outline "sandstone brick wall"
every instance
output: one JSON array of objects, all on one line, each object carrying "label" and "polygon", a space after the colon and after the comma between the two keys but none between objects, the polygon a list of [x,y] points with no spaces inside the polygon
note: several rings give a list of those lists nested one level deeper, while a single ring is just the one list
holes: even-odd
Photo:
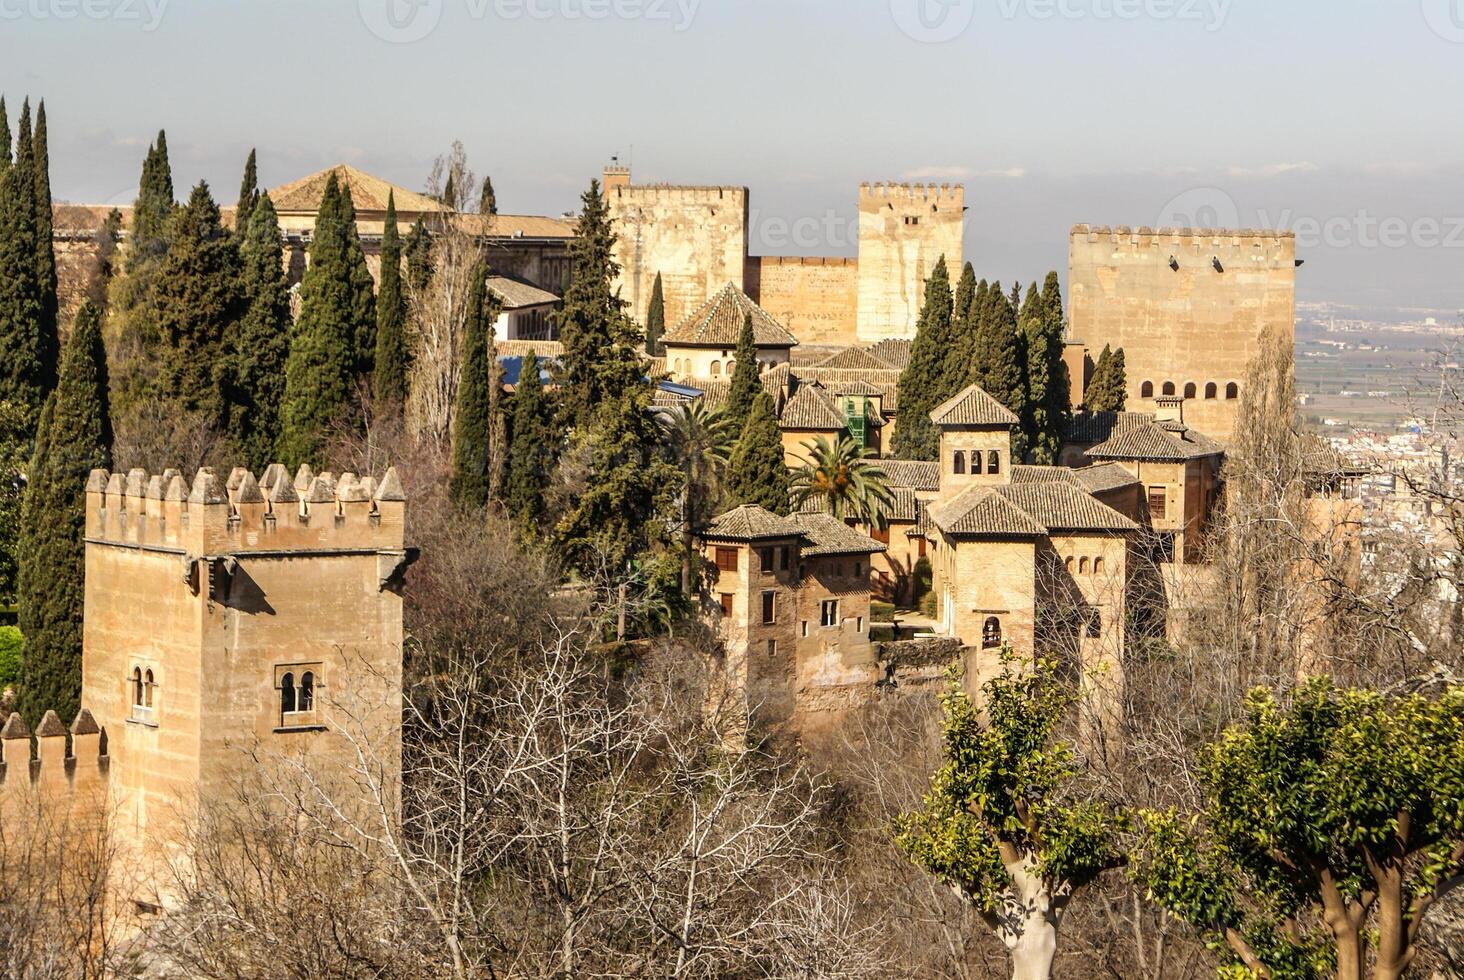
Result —
[{"label": "sandstone brick wall", "polygon": [[923,296],[924,284],[942,254],[957,277],[963,258],[964,189],[959,185],[862,184],[859,193],[858,340],[869,343],[887,338],[913,338]]},{"label": "sandstone brick wall", "polygon": [[626,184],[607,188],[606,198],[616,237],[615,258],[621,268],[618,284],[631,316],[643,323],[657,273],[662,274],[667,328],[696,309],[728,281],[743,289],[747,251],[748,192],[745,187],[705,187]]},{"label": "sandstone brick wall", "polygon": [[859,293],[858,259],[842,258],[760,256],[747,259],[746,289],[750,297],[805,344],[852,345],[857,342],[857,313]]},{"label": "sandstone brick wall", "polygon": [[[1071,233],[1069,276],[1071,335],[1096,354],[1106,344],[1125,349],[1129,411],[1154,411],[1154,401],[1141,397],[1143,382],[1151,382],[1155,397],[1164,394],[1164,382],[1173,382],[1175,394],[1183,395],[1188,384],[1195,385],[1196,397],[1185,403],[1185,422],[1220,440],[1230,439],[1238,400],[1223,397],[1228,383],[1241,384],[1263,328],[1271,324],[1292,335],[1295,315],[1296,245],[1291,233],[1217,230],[1106,229],[1079,225]],[[1217,397],[1205,398],[1207,384],[1216,384]]]}]

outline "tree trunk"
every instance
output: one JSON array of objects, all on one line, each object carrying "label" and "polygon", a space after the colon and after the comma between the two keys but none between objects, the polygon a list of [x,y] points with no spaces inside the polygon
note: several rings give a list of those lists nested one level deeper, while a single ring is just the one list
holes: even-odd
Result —
[{"label": "tree trunk", "polygon": [[1045,910],[1032,909],[1024,918],[1019,932],[1005,938],[1012,960],[1012,980],[1046,980],[1050,978],[1057,945],[1057,926]]},{"label": "tree trunk", "polygon": [[1052,887],[1040,874],[1035,857],[1003,847],[1003,863],[1012,879],[1012,891],[995,917],[998,934],[1008,949],[1012,960],[1012,980],[1049,980],[1055,956],[1062,906],[1054,897]]}]

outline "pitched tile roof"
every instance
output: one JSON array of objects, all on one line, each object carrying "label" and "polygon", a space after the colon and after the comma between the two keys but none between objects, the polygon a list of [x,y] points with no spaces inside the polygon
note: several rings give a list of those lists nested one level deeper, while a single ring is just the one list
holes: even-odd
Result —
[{"label": "pitched tile roof", "polygon": [[577,222],[571,219],[534,215],[512,215],[504,214],[484,215],[473,213],[459,213],[452,217],[453,223],[462,230],[492,239],[570,239],[575,238]]},{"label": "pitched tile roof", "polygon": [[736,345],[747,315],[751,313],[755,346],[761,347],[794,347],[798,342],[796,338],[733,284],[729,282],[694,312],[685,317],[661,339],[664,344],[671,345],[731,348]]},{"label": "pitched tile roof", "polygon": [[857,347],[849,347],[842,350],[814,366],[819,367],[862,371],[869,370],[889,370],[889,365],[865,350]]},{"label": "pitched tile roof", "polygon": [[899,372],[892,370],[856,370],[816,367],[794,368],[795,376],[807,381],[817,381],[830,390],[840,390],[843,385],[863,383],[880,391],[882,413],[891,414],[897,410]]},{"label": "pitched tile roof", "polygon": [[875,357],[894,368],[902,371],[909,365],[913,343],[912,339],[903,339],[890,338],[880,341],[869,348],[869,352]]},{"label": "pitched tile roof", "polygon": [[826,514],[801,512],[792,515],[786,520],[799,528],[808,542],[801,550],[802,555],[811,557],[882,552],[888,550],[885,545],[850,527],[846,523]]},{"label": "pitched tile roof", "polygon": [[1098,501],[1084,490],[1064,482],[1013,484],[995,488],[998,492],[1043,525],[1049,531],[1106,531],[1123,532],[1136,531],[1138,526],[1116,511]]},{"label": "pitched tile roof", "polygon": [[1050,483],[1062,483],[1082,489],[1087,489],[1071,468],[1059,466],[1045,466],[1018,464],[1012,467],[1010,474],[1010,482],[1015,485]]},{"label": "pitched tile roof", "polygon": [[938,426],[1008,427],[1018,425],[1020,421],[1013,413],[977,385],[971,385],[929,413],[931,420]]},{"label": "pitched tile roof", "polygon": [[1086,455],[1094,459],[1118,459],[1178,462],[1221,454],[1225,451],[1222,445],[1197,431],[1180,426],[1169,426],[1151,421],[1129,426],[1117,432],[1107,440],[1086,450]]},{"label": "pitched tile roof", "polygon": [[505,310],[509,310],[560,302],[560,297],[555,294],[520,281],[501,276],[489,276],[486,280],[486,287],[497,296]]},{"label": "pitched tile roof", "polygon": [[825,360],[845,349],[842,345],[818,344],[802,344],[790,352],[790,364],[796,368],[816,366]]},{"label": "pitched tile roof", "polygon": [[563,353],[563,346],[561,342],[548,340],[495,340],[495,346],[498,356],[525,356],[532,351],[538,359],[542,360],[561,357]]},{"label": "pitched tile roof", "polygon": [[850,380],[831,383],[827,388],[836,394],[843,395],[856,395],[874,397],[882,397],[884,391],[881,387],[861,378],[856,378]]},{"label": "pitched tile roof", "polygon": [[949,501],[928,504],[927,508],[932,522],[944,532],[955,537],[976,538],[1038,538],[1046,536],[1047,528],[994,487],[976,485],[969,488]]},{"label": "pitched tile roof", "polygon": [[390,183],[347,164],[341,163],[270,190],[269,194],[276,210],[282,213],[312,213],[318,211],[329,176],[334,172],[339,182],[350,186],[353,205],[357,211],[385,211],[389,194],[393,196],[398,213],[445,212],[452,210],[430,197]]},{"label": "pitched tile roof", "polygon": [[1138,484],[1139,479],[1117,462],[1110,462],[1091,465],[1075,470],[1074,474],[1090,493],[1100,493]]},{"label": "pitched tile roof", "polygon": [[793,396],[784,403],[779,420],[780,425],[783,429],[833,431],[843,430],[846,424],[844,417],[837,409],[823,388],[815,384],[805,384],[799,386]]},{"label": "pitched tile roof", "polygon": [[885,472],[888,485],[892,487],[908,487],[916,490],[934,492],[940,489],[940,463],[936,461],[922,461],[891,459],[880,459],[878,464]]},{"label": "pitched tile roof", "polygon": [[1149,413],[1125,412],[1096,412],[1078,411],[1071,416],[1068,424],[1065,441],[1072,444],[1091,445],[1106,441],[1115,434],[1133,425],[1153,420],[1154,416]]},{"label": "pitched tile roof", "polygon": [[797,537],[803,533],[802,528],[789,520],[774,514],[756,505],[742,505],[715,518],[702,536],[709,539],[744,541]]}]

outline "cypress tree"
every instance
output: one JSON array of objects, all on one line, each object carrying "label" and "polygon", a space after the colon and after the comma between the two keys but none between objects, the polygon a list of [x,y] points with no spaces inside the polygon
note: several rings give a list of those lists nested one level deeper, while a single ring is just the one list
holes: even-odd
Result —
[{"label": "cypress tree", "polygon": [[19,686],[19,709],[33,727],[48,708],[66,720],[75,717],[80,701],[84,564],[85,490],[88,470],[110,468],[112,435],[107,392],[106,361],[98,309],[88,302],[82,305],[72,329],[59,370],[58,384],[45,404],[23,507],[19,623],[26,640]]},{"label": "cypress tree", "polygon": [[349,184],[342,184],[340,190],[342,218],[341,222],[344,233],[345,259],[352,296],[351,321],[354,327],[354,350],[356,357],[356,372],[361,376],[370,377],[374,364],[376,321],[375,298],[375,281],[369,270],[358,232],[356,215]]},{"label": "cypress tree", "polygon": [[653,289],[647,312],[646,351],[649,356],[658,356],[661,352],[660,338],[664,335],[665,326],[663,286],[661,273],[658,272],[654,281]]},{"label": "cypress tree", "polygon": [[1029,290],[1022,312],[1021,326],[1026,357],[1026,396],[1023,417],[1028,449],[1033,462],[1042,465],[1056,465],[1071,408],[1068,372],[1063,356],[1064,344],[1061,331],[1061,319],[1052,319],[1045,296],[1037,292],[1035,282]]},{"label": "cypress tree", "polygon": [[328,426],[342,416],[350,407],[358,359],[355,345],[361,332],[357,320],[357,298],[349,261],[348,237],[355,237],[354,228],[346,228],[347,211],[334,173],[327,180],[310,247],[310,262],[299,287],[300,308],[287,359],[278,456],[292,466],[313,460],[319,452]]},{"label": "cypress tree", "polygon": [[373,374],[373,394],[379,403],[400,407],[406,400],[408,379],[408,355],[406,333],[406,306],[402,285],[402,248],[397,226],[397,215],[393,193],[389,191],[381,251],[381,275],[376,307],[377,321],[375,360]]},{"label": "cypress tree", "polygon": [[1022,353],[1019,346],[1015,314],[999,282],[991,285],[985,295],[986,303],[977,327],[967,381],[978,385],[1012,411],[1020,413],[1024,397],[1022,371]]},{"label": "cypress tree", "polygon": [[510,429],[506,507],[525,539],[538,537],[544,513],[544,497],[557,449],[558,439],[552,423],[552,414],[543,388],[538,360],[532,350],[524,357],[517,385],[508,402]]},{"label": "cypress tree", "polygon": [[256,149],[251,149],[244,168],[235,215],[235,233],[241,240],[248,234],[252,212],[260,197],[257,176],[257,164]]},{"label": "cypress tree", "polygon": [[163,345],[161,371],[165,386],[158,396],[184,413],[198,413],[208,425],[221,428],[229,422],[223,390],[227,368],[225,361],[232,353],[233,331],[245,308],[236,241],[222,228],[220,210],[212,198],[207,183],[201,180],[171,223],[169,248],[158,269],[153,288],[154,319]]},{"label": "cypress tree", "polygon": [[245,464],[257,470],[271,462],[279,434],[285,372],[290,346],[291,323],[288,284],[283,265],[283,251],[280,227],[272,201],[267,193],[259,196],[251,209],[249,223],[240,246],[242,291],[246,308],[235,334],[230,392],[230,430],[235,434]]},{"label": "cypress tree", "polygon": [[759,391],[755,398],[746,424],[734,447],[727,467],[726,484],[728,494],[735,505],[756,505],[781,516],[789,512],[790,473],[786,464],[784,450],[772,400],[768,393]]},{"label": "cypress tree", "polygon": [[566,428],[589,428],[599,405],[603,402],[618,400],[626,364],[616,345],[633,326],[623,312],[623,303],[612,287],[620,269],[613,256],[615,236],[597,179],[582,196],[582,210],[569,251],[573,273],[557,316],[563,350],[557,379]]},{"label": "cypress tree", "polygon": [[497,382],[497,367],[492,358],[491,347],[492,324],[498,312],[486,288],[487,269],[481,264],[474,270],[465,319],[465,338],[453,427],[453,459],[449,490],[453,502],[466,511],[479,511],[489,503],[491,486],[493,417],[489,391]]},{"label": "cypress tree", "polygon": [[432,243],[430,235],[425,226],[423,218],[419,216],[407,238],[403,250],[406,260],[407,282],[413,292],[418,293],[424,292],[430,282],[432,269],[431,258]]},{"label": "cypress tree", "polygon": [[1113,350],[1106,344],[1097,361],[1092,378],[1085,395],[1084,406],[1089,412],[1112,411],[1123,411],[1126,403],[1126,383],[1123,348]]},{"label": "cypress tree", "polygon": [[948,397],[947,362],[951,352],[953,302],[945,260],[943,255],[937,262],[926,285],[924,303],[918,320],[909,363],[899,378],[898,390],[900,405],[893,442],[894,454],[900,459],[935,460],[938,453],[938,432],[929,418],[929,412]]},{"label": "cypress tree", "polygon": [[480,194],[479,209],[480,215],[497,215],[496,197],[490,176],[485,176],[482,185]]},{"label": "cypress tree", "polygon": [[11,159],[11,153],[12,149],[11,142],[12,137],[4,95],[0,95],[0,174],[10,167]]},{"label": "cypress tree", "polygon": [[54,387],[59,353],[58,317],[59,313],[57,271],[53,241],[53,206],[49,167],[48,132],[45,104],[42,100],[37,107],[32,144],[32,161],[35,183],[36,237],[38,280],[41,295],[42,317],[40,328],[41,362],[43,383],[47,390]]},{"label": "cypress tree", "polygon": [[165,132],[160,130],[156,142],[150,147],[144,161],[142,175],[129,229],[129,263],[146,264],[165,253],[169,221],[175,206],[174,190]]},{"label": "cypress tree", "polygon": [[0,401],[10,402],[25,414],[25,433],[33,435],[47,394],[52,386],[55,368],[54,357],[48,357],[48,345],[44,337],[45,297],[39,274],[35,184],[28,105],[23,107],[14,162],[0,177]]},{"label": "cypress tree", "polygon": [[1065,339],[1065,316],[1061,292],[1061,284],[1059,275],[1056,270],[1050,270],[1045,279],[1042,294],[1042,299],[1049,325],[1048,329],[1061,339]]},{"label": "cypress tree", "polygon": [[728,394],[722,410],[729,423],[732,432],[740,433],[748,421],[756,395],[763,391],[759,375],[751,314],[745,316],[735,351],[735,365],[731,379]]},{"label": "cypress tree", "polygon": [[954,294],[952,317],[952,343],[964,337],[967,330],[971,304],[977,287],[974,269],[971,263],[967,262],[964,266]]}]

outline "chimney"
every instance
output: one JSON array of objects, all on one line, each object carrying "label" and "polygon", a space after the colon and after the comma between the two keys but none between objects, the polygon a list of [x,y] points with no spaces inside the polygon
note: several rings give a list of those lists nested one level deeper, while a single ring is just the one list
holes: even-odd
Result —
[{"label": "chimney", "polygon": [[1155,399],[1156,410],[1155,415],[1155,421],[1162,423],[1172,423],[1183,424],[1183,406],[1185,399],[1179,396],[1160,396]]}]

